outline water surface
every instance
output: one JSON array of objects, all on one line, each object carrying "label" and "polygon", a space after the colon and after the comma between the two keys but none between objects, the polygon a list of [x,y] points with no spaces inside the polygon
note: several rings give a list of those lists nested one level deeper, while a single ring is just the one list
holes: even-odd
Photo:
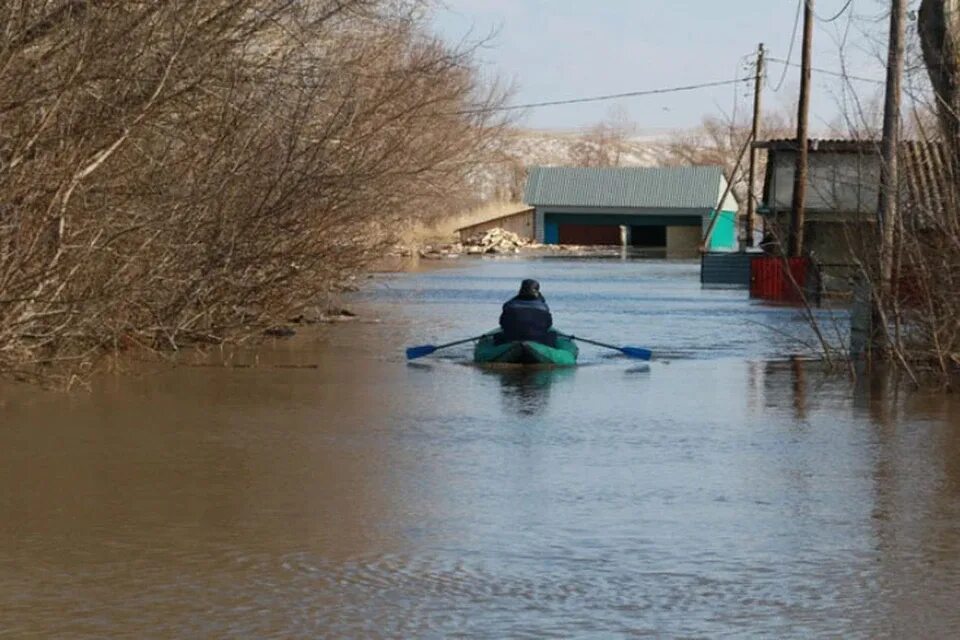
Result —
[{"label": "water surface", "polygon": [[[510,638],[585,637],[951,637],[960,630],[960,425],[952,397],[903,394],[882,379],[854,386],[789,358],[809,336],[796,310],[753,304],[739,291],[702,291],[693,263],[509,259],[465,261],[460,268],[375,278],[355,303],[369,321],[319,328],[264,349],[258,368],[185,368],[99,380],[90,393],[67,395],[4,386],[0,402],[0,637],[230,637]],[[527,277],[539,277],[559,327],[586,337],[653,348],[659,359],[639,364],[584,345],[582,366],[572,370],[497,373],[466,365],[468,346],[410,364],[402,360],[402,346],[471,336],[495,326],[500,303]]]}]

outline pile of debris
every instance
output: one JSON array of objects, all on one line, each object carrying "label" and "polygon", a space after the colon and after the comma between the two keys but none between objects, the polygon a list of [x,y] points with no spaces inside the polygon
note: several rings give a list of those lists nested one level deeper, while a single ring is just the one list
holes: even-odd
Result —
[{"label": "pile of debris", "polygon": [[419,257],[427,259],[458,258],[463,251],[463,246],[459,243],[453,243],[451,244],[425,245],[419,251]]},{"label": "pile of debris", "polygon": [[462,242],[425,245],[419,251],[420,258],[430,259],[456,258],[465,253],[469,255],[518,253],[521,248],[539,246],[526,239],[512,232],[499,228],[494,228],[474,235],[467,238]]},{"label": "pile of debris", "polygon": [[483,254],[518,253],[522,247],[528,246],[530,242],[517,234],[500,228],[495,228],[474,235],[466,239],[463,243],[467,253],[472,255]]}]

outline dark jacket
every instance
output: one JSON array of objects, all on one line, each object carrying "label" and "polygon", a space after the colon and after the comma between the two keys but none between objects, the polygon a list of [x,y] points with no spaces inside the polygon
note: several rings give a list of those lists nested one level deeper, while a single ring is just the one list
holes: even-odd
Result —
[{"label": "dark jacket", "polygon": [[548,307],[541,295],[538,300],[516,296],[505,303],[500,318],[500,325],[503,330],[502,341],[528,340],[542,342],[546,344],[553,342],[552,335],[549,330],[552,326],[552,316]]}]

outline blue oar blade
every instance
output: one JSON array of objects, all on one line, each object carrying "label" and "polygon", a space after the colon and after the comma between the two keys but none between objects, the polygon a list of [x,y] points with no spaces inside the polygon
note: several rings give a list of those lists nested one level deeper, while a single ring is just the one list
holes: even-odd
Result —
[{"label": "blue oar blade", "polygon": [[412,347],[406,349],[406,356],[408,360],[416,359],[434,353],[437,349],[437,347],[433,345],[424,345],[420,346]]},{"label": "blue oar blade", "polygon": [[632,358],[644,360],[650,360],[652,356],[651,350],[637,347],[623,347],[619,350],[624,354]]}]

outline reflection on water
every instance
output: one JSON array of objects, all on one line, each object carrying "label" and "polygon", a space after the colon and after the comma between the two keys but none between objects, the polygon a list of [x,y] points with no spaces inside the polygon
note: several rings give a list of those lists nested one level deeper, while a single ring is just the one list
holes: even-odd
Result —
[{"label": "reflection on water", "polygon": [[651,368],[649,364],[643,363],[645,364],[633,364],[628,367],[624,369],[625,374],[630,375],[643,375],[651,373]]},{"label": "reflection on water", "polygon": [[546,367],[542,368],[530,367],[504,366],[506,367],[483,367],[484,373],[499,380],[504,409],[506,413],[522,416],[532,416],[542,413],[549,404],[551,389],[555,383],[575,375],[576,369],[572,367]]},{"label": "reflection on water", "polygon": [[[752,305],[740,292],[699,290],[694,264],[549,261],[482,261],[467,269],[385,278],[363,305],[384,322],[325,328],[273,346],[261,355],[262,363],[317,363],[317,368],[183,368],[99,384],[92,393],[67,397],[12,386],[0,392],[0,637],[417,637],[954,637],[960,623],[960,407],[955,396],[908,393],[891,377],[853,386],[796,357],[783,335],[804,327],[791,311]],[[644,345],[686,357],[642,364],[584,347],[581,368],[532,371],[488,370],[469,364],[469,345],[409,364],[401,357],[404,345],[475,335],[494,323],[501,298],[528,274],[542,281],[559,324],[601,340]]]}]

